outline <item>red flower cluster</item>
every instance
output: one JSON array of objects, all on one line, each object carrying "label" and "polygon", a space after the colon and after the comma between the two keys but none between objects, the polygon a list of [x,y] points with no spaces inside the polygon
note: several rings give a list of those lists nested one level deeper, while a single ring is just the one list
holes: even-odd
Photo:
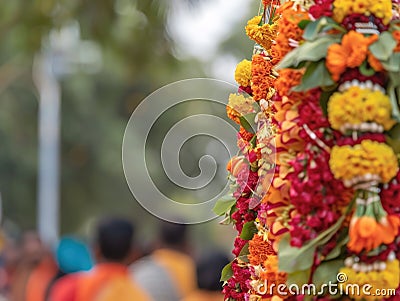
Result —
[{"label": "red flower cluster", "polygon": [[368,23],[370,22],[375,25],[377,30],[381,32],[386,31],[388,30],[388,26],[383,24],[382,19],[378,18],[377,18],[373,15],[367,16],[363,14],[350,14],[343,19],[342,24],[348,31],[357,29],[356,24],[357,23]]},{"label": "red flower cluster", "polygon": [[359,144],[364,140],[369,140],[376,141],[381,143],[385,143],[386,139],[384,134],[378,133],[366,133],[354,140],[352,137],[344,136],[343,136],[337,139],[337,143],[335,143],[339,146],[348,145],[353,146]]},{"label": "red flower cluster", "polygon": [[316,0],[314,5],[310,7],[309,12],[314,19],[317,19],[324,16],[331,17],[332,17],[333,13],[332,6],[333,0]]},{"label": "red flower cluster", "polygon": [[391,215],[400,215],[400,209],[399,205],[400,203],[400,172],[399,172],[396,177],[390,182],[388,186],[383,189],[380,195],[382,204],[385,210]]},{"label": "red flower cluster", "polygon": [[365,82],[369,80],[370,81],[381,86],[385,86],[386,78],[386,77],[383,73],[379,73],[377,72],[372,76],[366,76],[360,73],[359,68],[354,68],[350,69],[348,68],[345,73],[341,76],[339,83],[341,84],[345,82],[351,81],[355,79],[356,79],[360,82]]},{"label": "red flower cluster", "polygon": [[291,242],[293,246],[301,247],[305,242],[316,237],[317,235],[331,226],[339,219],[342,214],[342,208],[350,199],[351,195],[341,181],[336,180],[330,170],[329,165],[329,153],[306,150],[306,152],[298,154],[295,160],[291,162],[294,170],[292,173],[288,174],[287,179],[291,182],[290,193],[291,203],[295,208],[290,224]]},{"label": "red flower cluster", "polygon": [[231,298],[237,301],[245,301],[245,295],[249,288],[249,283],[251,276],[251,272],[249,268],[240,266],[237,262],[233,262],[232,264],[233,276],[227,282],[223,289],[223,293],[225,296],[225,300]]}]

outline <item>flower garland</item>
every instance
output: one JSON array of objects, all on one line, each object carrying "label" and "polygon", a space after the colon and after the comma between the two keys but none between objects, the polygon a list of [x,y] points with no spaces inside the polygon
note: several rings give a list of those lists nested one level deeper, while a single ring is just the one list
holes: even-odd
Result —
[{"label": "flower garland", "polygon": [[[227,110],[228,117],[240,126],[238,137],[239,154],[230,160],[227,167],[232,183],[232,193],[215,205],[215,213],[226,216],[223,223],[232,223],[239,235],[235,238],[233,253],[236,257],[222,272],[225,300],[300,300],[311,297],[315,300],[330,300],[338,297],[323,289],[323,284],[338,283],[340,295],[351,300],[383,300],[379,296],[347,292],[347,285],[369,285],[373,288],[395,292],[388,300],[396,300],[400,287],[399,271],[400,249],[400,201],[399,142],[400,114],[399,103],[400,85],[400,26],[397,20],[400,16],[399,5],[396,1],[380,0],[308,0],[281,1],[263,0],[261,13],[249,21],[245,29],[249,38],[257,43],[252,58],[239,63],[235,72],[235,79],[239,86],[238,93],[230,95]],[[320,294],[311,296],[292,293],[289,285],[314,284]],[[339,272],[346,275],[345,282],[337,276]]]}]

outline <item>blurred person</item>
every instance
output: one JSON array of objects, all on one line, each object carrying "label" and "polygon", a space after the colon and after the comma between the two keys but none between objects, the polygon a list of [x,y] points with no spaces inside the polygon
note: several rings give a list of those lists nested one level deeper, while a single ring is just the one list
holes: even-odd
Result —
[{"label": "blurred person", "polygon": [[69,295],[56,294],[56,291],[54,287],[54,295],[51,296],[50,301],[127,301],[131,300],[146,301],[152,300],[132,280],[128,271],[127,265],[132,262],[132,250],[134,231],[133,224],[124,219],[116,218],[109,218],[101,221],[98,225],[93,252],[97,263],[91,271],[78,273],[74,283],[68,291]]},{"label": "blurred person", "polygon": [[79,276],[78,272],[90,270],[93,266],[93,261],[89,250],[85,244],[77,238],[71,237],[65,237],[60,240],[56,250],[56,259],[58,267],[58,272],[49,285],[46,292],[46,301],[53,300],[69,300],[73,299],[74,294]]},{"label": "blurred person", "polygon": [[10,297],[11,290],[13,281],[20,257],[20,248],[18,248],[16,241],[10,238],[6,238],[5,241],[4,247],[1,253],[1,259],[0,286],[1,296],[6,297]]},{"label": "blurred person", "polygon": [[197,264],[197,276],[198,290],[197,290],[184,299],[184,301],[224,301],[224,296],[221,291],[222,291],[222,285],[220,281],[220,277],[222,269],[230,262],[226,254],[222,252],[218,251],[213,251],[201,257]]},{"label": "blurred person", "polygon": [[158,247],[149,255],[136,262],[131,266],[131,270],[138,284],[156,301],[174,301],[181,300],[186,297],[196,289],[196,273],[194,260],[191,258],[189,245],[187,237],[187,230],[188,226],[183,224],[177,224],[164,221],[160,223]]},{"label": "blurred person", "polygon": [[42,301],[44,300],[47,288],[52,279],[57,272],[57,267],[50,251],[41,241],[37,233],[33,231],[29,231],[23,234],[20,246],[21,249],[20,258],[13,276],[11,280],[11,295],[10,299],[13,301]]}]

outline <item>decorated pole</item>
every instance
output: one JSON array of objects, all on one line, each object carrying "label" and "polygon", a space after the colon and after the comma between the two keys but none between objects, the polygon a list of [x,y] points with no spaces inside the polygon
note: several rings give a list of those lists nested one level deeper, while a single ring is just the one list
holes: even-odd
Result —
[{"label": "decorated pole", "polygon": [[238,64],[234,77],[240,87],[237,94],[229,95],[228,116],[239,125],[238,142],[240,154],[230,160],[227,167],[232,184],[231,198],[219,201],[217,214],[226,215],[224,222],[233,224],[238,234],[233,251],[235,258],[222,272],[225,300],[331,300],[341,298],[347,300],[400,300],[400,235],[400,187],[399,183],[400,125],[399,99],[400,95],[400,27],[398,2],[385,0],[353,0],[277,1],[263,0],[261,12],[249,21],[245,33],[256,42],[251,60],[244,60]]}]

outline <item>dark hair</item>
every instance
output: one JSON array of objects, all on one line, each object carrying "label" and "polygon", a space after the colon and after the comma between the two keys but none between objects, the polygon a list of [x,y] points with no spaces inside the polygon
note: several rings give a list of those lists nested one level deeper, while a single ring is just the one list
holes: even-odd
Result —
[{"label": "dark hair", "polygon": [[229,264],[229,259],[225,253],[218,251],[213,251],[203,256],[197,263],[197,277],[198,285],[199,289],[211,291],[219,291],[222,289],[222,285],[220,279],[221,272],[225,265]]},{"label": "dark hair", "polygon": [[186,242],[187,225],[183,224],[179,224],[165,221],[161,221],[160,228],[160,238],[163,245],[170,247],[179,247],[183,246]]},{"label": "dark hair", "polygon": [[131,249],[133,241],[134,232],[134,228],[133,224],[129,221],[125,219],[121,218],[109,218],[101,221],[98,226],[97,230],[97,234],[96,241],[100,249],[101,254],[106,260],[119,262],[125,259],[128,255]]}]

